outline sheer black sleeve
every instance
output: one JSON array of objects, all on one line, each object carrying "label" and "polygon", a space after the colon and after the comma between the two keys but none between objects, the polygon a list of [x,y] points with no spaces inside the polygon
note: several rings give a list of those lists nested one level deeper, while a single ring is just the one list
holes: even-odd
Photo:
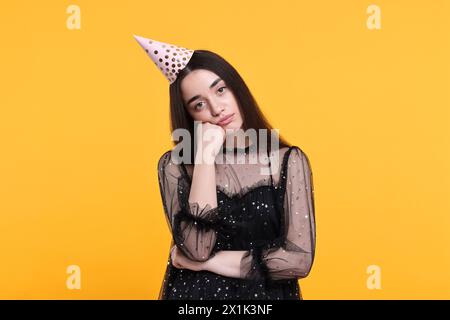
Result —
[{"label": "sheer black sleeve", "polygon": [[256,280],[260,279],[277,280],[295,278],[305,278],[309,273],[313,264],[315,249],[315,224],[314,195],[311,166],[305,153],[297,147],[293,147],[288,154],[288,159],[280,174],[279,199],[283,206],[281,214],[282,218],[282,229],[281,236],[273,242],[256,246],[247,252],[241,260],[241,278]]},{"label": "sheer black sleeve", "polygon": [[212,250],[215,244],[217,233],[215,227],[217,220],[218,208],[212,208],[208,205],[202,207],[197,203],[189,203],[190,183],[190,179],[186,172],[182,169],[182,164],[176,164],[172,161],[171,152],[167,151],[160,159],[158,163],[158,177],[160,190],[164,209],[167,221],[175,243],[189,259],[197,261],[205,261],[212,257]]}]

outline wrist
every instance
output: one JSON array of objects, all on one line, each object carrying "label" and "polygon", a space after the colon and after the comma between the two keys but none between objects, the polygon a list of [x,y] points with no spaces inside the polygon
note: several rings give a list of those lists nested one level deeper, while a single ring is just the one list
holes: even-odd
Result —
[{"label": "wrist", "polygon": [[204,261],[202,266],[202,270],[212,272],[214,272],[215,268],[215,266],[217,259],[216,257],[217,253],[213,254],[212,254],[208,260]]},{"label": "wrist", "polygon": [[195,164],[206,164],[208,165],[215,164],[216,155],[214,154],[204,153],[198,152],[195,157]]}]

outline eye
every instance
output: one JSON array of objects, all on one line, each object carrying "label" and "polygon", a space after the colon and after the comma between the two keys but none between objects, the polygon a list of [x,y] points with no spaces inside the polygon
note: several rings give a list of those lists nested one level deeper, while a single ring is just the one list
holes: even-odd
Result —
[{"label": "eye", "polygon": [[222,89],[226,89],[226,86],[222,86],[224,87],[221,87],[217,90],[219,91],[221,92],[219,93],[222,93],[225,91],[220,91],[221,90]]},{"label": "eye", "polygon": [[204,106],[199,106],[202,102],[198,103],[194,106],[195,111],[196,109],[197,111],[202,109],[203,107]]}]

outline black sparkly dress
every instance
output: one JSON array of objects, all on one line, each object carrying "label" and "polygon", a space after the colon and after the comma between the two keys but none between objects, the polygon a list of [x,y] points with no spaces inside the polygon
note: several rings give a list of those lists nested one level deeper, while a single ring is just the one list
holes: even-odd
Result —
[{"label": "black sparkly dress", "polygon": [[315,248],[315,238],[314,192],[311,167],[307,156],[299,147],[293,146],[278,149],[265,156],[265,160],[252,161],[250,157],[258,154],[253,148],[235,149],[231,152],[221,150],[218,156],[223,158],[221,163],[216,160],[217,208],[212,208],[208,205],[202,208],[196,203],[188,203],[193,168],[193,164],[176,164],[172,158],[171,151],[166,152],[159,160],[158,167],[159,184],[164,208],[169,227],[173,237],[172,245],[176,244],[189,259],[200,261],[211,259],[220,250],[247,250],[240,262],[240,278],[231,278],[207,271],[196,271],[175,268],[172,264],[169,256],[166,271],[159,295],[159,299],[196,300],[225,300],[229,299],[256,300],[272,300],[303,299],[297,279],[306,277],[310,271],[314,260]]}]

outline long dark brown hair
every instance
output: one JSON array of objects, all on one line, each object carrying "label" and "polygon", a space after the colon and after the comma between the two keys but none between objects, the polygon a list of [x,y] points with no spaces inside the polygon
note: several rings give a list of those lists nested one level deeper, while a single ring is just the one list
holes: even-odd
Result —
[{"label": "long dark brown hair", "polygon": [[[271,145],[270,141],[271,137],[270,133],[273,128],[260,110],[258,104],[244,81],[235,68],[219,55],[213,52],[206,50],[195,50],[188,64],[178,73],[177,78],[169,87],[171,128],[172,132],[177,129],[185,129],[189,131],[190,136],[194,138],[194,120],[187,111],[182,97],[181,82],[191,71],[198,69],[205,69],[215,73],[225,82],[227,86],[233,93],[237,101],[239,109],[243,119],[243,123],[242,128],[244,131],[248,129],[255,129],[257,133],[259,129],[266,129],[267,135],[266,145],[270,152]],[[290,147],[290,144],[279,135],[279,148],[286,147]],[[259,148],[260,139],[257,139],[257,147]],[[192,156],[192,164],[193,162],[194,152],[191,152]],[[191,138],[192,150],[193,150],[193,139]]]}]

